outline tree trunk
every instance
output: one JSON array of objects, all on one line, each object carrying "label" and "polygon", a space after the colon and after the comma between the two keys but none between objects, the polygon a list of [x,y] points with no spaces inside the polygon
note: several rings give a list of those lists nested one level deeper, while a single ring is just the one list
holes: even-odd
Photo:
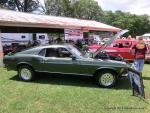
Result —
[{"label": "tree trunk", "polygon": [[17,7],[18,11],[22,11],[18,0],[14,0],[15,3]]},{"label": "tree trunk", "polygon": [[29,1],[28,0],[24,0],[24,12],[29,12],[27,11],[28,7],[28,3]]}]

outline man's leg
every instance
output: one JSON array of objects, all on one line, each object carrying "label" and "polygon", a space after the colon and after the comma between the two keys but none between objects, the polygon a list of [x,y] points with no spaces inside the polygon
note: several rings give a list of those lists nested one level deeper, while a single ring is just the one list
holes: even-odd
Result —
[{"label": "man's leg", "polygon": [[134,65],[134,69],[138,71],[139,71],[139,60],[137,59],[135,59],[133,65]]},{"label": "man's leg", "polygon": [[140,59],[139,62],[139,72],[142,72],[144,65],[144,59]]}]

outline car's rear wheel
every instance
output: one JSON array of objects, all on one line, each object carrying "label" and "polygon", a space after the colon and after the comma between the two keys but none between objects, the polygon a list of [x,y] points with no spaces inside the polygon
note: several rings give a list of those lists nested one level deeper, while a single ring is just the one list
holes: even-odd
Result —
[{"label": "car's rear wheel", "polygon": [[33,80],[34,76],[34,72],[32,68],[30,66],[26,65],[23,65],[19,67],[18,70],[18,74],[20,79],[24,81],[29,81]]},{"label": "car's rear wheel", "polygon": [[116,73],[110,70],[104,70],[106,71],[101,71],[97,73],[96,79],[99,86],[104,87],[110,87],[114,86],[114,85],[116,81]]}]

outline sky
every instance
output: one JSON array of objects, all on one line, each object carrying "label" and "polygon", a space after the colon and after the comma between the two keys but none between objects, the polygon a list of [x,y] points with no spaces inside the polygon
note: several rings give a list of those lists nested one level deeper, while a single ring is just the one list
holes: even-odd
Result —
[{"label": "sky", "polygon": [[144,14],[148,14],[150,17],[150,0],[94,0],[97,1],[103,10],[110,10],[114,11],[119,10],[132,13],[133,14],[141,15]]}]

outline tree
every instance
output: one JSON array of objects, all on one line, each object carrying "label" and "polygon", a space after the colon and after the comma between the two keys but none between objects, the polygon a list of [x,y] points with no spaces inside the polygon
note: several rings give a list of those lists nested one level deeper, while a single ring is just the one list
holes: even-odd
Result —
[{"label": "tree", "polygon": [[71,11],[72,11],[69,0],[47,0],[45,3],[45,5],[46,13],[50,15],[61,16],[65,16],[70,17],[71,15]]},{"label": "tree", "polygon": [[131,14],[127,12],[117,11],[113,13],[112,11],[105,11],[104,15],[103,19],[104,17],[104,22],[111,25],[118,27],[122,29],[128,29],[129,31],[128,35],[129,34],[130,34],[135,37],[135,36],[145,34],[143,33],[150,32],[150,26],[149,17],[146,15],[142,15],[138,16],[140,15]]},{"label": "tree", "polygon": [[114,20],[115,16],[113,12],[111,11],[104,11],[102,19],[102,22],[112,25],[112,23]]},{"label": "tree", "polygon": [[5,4],[8,0],[0,0],[0,5],[1,5]]},{"label": "tree", "polygon": [[58,16],[62,16],[78,18],[83,19],[98,20],[99,22],[103,14],[103,12],[101,8],[96,1],[92,0],[79,0],[75,2],[72,3],[70,0],[47,0],[45,3],[46,10],[47,14]]},{"label": "tree", "polygon": [[83,19],[95,20],[100,21],[102,19],[103,13],[102,9],[101,8],[98,4],[99,3],[93,0],[80,0],[78,1],[74,4],[74,9],[73,7],[74,11],[74,17],[75,17]]},{"label": "tree", "polygon": [[0,2],[1,6],[1,7],[13,10],[17,10],[21,12],[32,12],[38,10],[39,7],[41,7],[41,5],[39,1],[37,0],[7,0],[5,1],[3,0]]},{"label": "tree", "polygon": [[[22,12],[32,12],[33,13],[35,11],[39,11],[38,14],[40,13],[41,14],[45,11],[42,9],[44,9],[42,5],[40,4],[39,0],[2,0],[0,1],[0,5],[3,9],[4,8],[12,10],[16,10]],[[36,35],[34,32],[32,35],[33,39],[37,36]]]}]

